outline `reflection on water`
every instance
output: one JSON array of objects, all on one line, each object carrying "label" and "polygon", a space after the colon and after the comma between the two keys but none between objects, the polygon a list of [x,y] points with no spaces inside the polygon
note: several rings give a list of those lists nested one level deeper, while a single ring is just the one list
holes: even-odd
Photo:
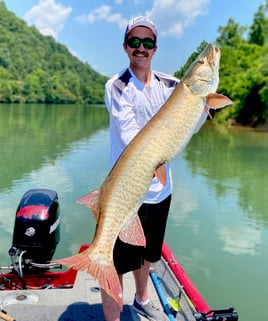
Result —
[{"label": "reflection on water", "polygon": [[193,137],[192,148],[188,148],[185,159],[190,161],[190,166],[191,172],[195,175],[201,174],[209,180],[209,184],[213,186],[217,196],[221,198],[233,192],[238,198],[239,205],[248,219],[254,221],[257,226],[267,226],[268,222],[268,213],[266,210],[268,203],[268,186],[267,182],[268,176],[267,171],[265,170],[268,158],[268,133],[257,132],[252,130],[238,129],[233,129],[222,127],[207,126],[205,131],[202,131]]},{"label": "reflection on water", "polygon": [[107,126],[108,116],[105,108],[84,106],[60,105],[56,106],[50,105],[0,105],[0,145],[1,149],[0,168],[2,169],[0,173],[0,191],[4,190],[11,187],[15,180],[20,180],[26,174],[36,169],[39,169],[42,164],[46,163],[50,164],[54,160],[61,154],[67,152],[71,147],[72,143],[89,137],[98,130]]},{"label": "reflection on water", "polygon": [[[108,164],[107,157],[102,158],[101,148],[108,152],[108,148],[103,141],[103,137],[108,134],[105,130],[108,125],[108,115],[105,108],[98,106],[87,106],[77,105],[73,106],[49,105],[0,105],[0,147],[2,151],[0,161],[0,220],[1,246],[0,251],[1,265],[9,264],[9,260],[7,252],[11,244],[16,209],[23,194],[31,188],[51,188],[58,192],[61,206],[62,220],[62,241],[67,240],[65,244],[59,245],[68,250],[68,235],[64,230],[68,219],[66,215],[73,210],[75,214],[69,226],[74,226],[78,223],[82,224],[82,218],[76,214],[78,210],[73,201],[91,188],[91,184],[96,184],[96,176],[100,181],[106,176]],[[75,234],[79,229],[78,225],[76,231],[72,230]],[[88,235],[88,227],[86,232],[82,235]],[[88,236],[83,241],[88,242]]]},{"label": "reflection on water", "polygon": [[235,255],[239,255],[244,254],[254,255],[258,254],[257,251],[257,245],[261,243],[261,232],[246,225],[238,225],[234,226],[221,226],[218,231],[220,238],[224,243],[223,250]]},{"label": "reflection on water", "polygon": [[[242,321],[266,321],[266,293],[268,257],[268,236],[267,191],[268,133],[214,126],[209,121],[192,140],[183,153],[172,163],[173,173],[174,189],[166,236],[166,241],[211,307],[218,308],[236,307]],[[106,109],[98,106],[12,105],[0,105],[0,233],[1,237],[0,260],[2,266],[10,263],[7,252],[11,244],[16,208],[23,194],[31,188],[50,188],[58,191],[61,210],[61,240],[54,257],[64,257],[77,252],[81,243],[91,242],[95,228],[95,223],[90,211],[86,207],[75,203],[76,199],[100,186],[109,171],[109,142],[108,119]],[[246,291],[249,295],[245,298]]]},{"label": "reflection on water", "polygon": [[181,157],[174,161],[173,167],[174,185],[174,191],[166,240],[177,257],[181,262],[210,305],[216,308],[220,308],[234,305],[240,313],[240,320],[245,321],[257,320],[262,321],[267,320],[264,308],[266,300],[266,293],[268,258],[268,244],[267,231],[268,218],[267,209],[268,176],[266,168],[268,160],[268,133],[257,132],[250,130],[220,127],[215,127],[209,122],[193,138]]}]

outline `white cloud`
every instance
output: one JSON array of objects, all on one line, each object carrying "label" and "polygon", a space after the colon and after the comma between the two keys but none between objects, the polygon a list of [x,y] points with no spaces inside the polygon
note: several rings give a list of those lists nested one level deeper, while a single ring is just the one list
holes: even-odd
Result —
[{"label": "white cloud", "polygon": [[175,213],[180,213],[179,215],[175,214],[173,218],[176,222],[176,224],[180,224],[181,222],[186,220],[191,212],[195,211],[198,207],[198,203],[196,198],[192,191],[189,187],[176,187],[175,185],[174,190],[174,194],[179,195],[180,195],[180,198],[176,200],[173,200],[173,202],[172,206],[177,209]]},{"label": "white cloud", "polygon": [[146,15],[154,21],[158,28],[162,36],[180,37],[184,30],[186,28],[193,22],[195,18],[199,16],[207,13],[207,6],[211,0],[155,0],[152,9],[146,12]]},{"label": "white cloud", "polygon": [[111,16],[110,11],[111,13],[111,7],[107,5],[104,5],[98,8],[97,8],[87,16],[87,19],[89,23],[93,23],[97,20],[104,20],[108,21],[109,20]]},{"label": "white cloud", "polygon": [[112,13],[112,9],[109,5],[104,5],[100,7],[95,9],[90,13],[87,15],[81,15],[76,19],[82,23],[87,23],[92,24],[97,21],[104,21],[110,23],[116,23],[121,28],[119,29],[124,29],[126,25],[129,21],[123,17],[121,13]]},{"label": "white cloud", "polygon": [[244,254],[249,255],[257,255],[257,245],[261,244],[261,232],[255,229],[248,226],[242,225],[236,225],[234,226],[221,226],[218,231],[220,238],[224,243],[223,250],[232,254],[236,255],[240,255]]},{"label": "white cloud", "polygon": [[65,168],[61,166],[61,161],[55,161],[54,164],[47,164],[43,166],[40,170],[31,172],[29,175],[29,181],[37,188],[41,186],[45,186],[46,188],[67,193],[73,192],[73,183],[71,178],[67,173]]},{"label": "white cloud", "polygon": [[40,0],[38,5],[35,6],[26,13],[23,18],[31,25],[35,25],[39,29],[42,34],[47,35],[54,36],[52,37],[57,38],[58,33],[61,31],[64,26],[65,21],[68,17],[72,11],[71,6],[65,7],[59,3],[58,4],[53,0]]},{"label": "white cloud", "polygon": [[80,58],[77,52],[72,50],[69,50],[71,54],[75,57],[79,58],[80,60]]},{"label": "white cloud", "polygon": [[[157,26],[158,30],[162,36],[176,37],[179,38],[186,28],[200,15],[206,14],[208,5],[211,0],[154,0],[152,8],[143,14],[153,20]],[[131,17],[126,18],[120,13],[112,13],[112,7],[107,5],[102,5],[91,12],[87,15],[82,15],[76,18],[78,22],[92,24],[98,21],[102,21],[110,23],[116,23],[123,30]],[[123,1],[118,0],[114,3],[123,3]]]}]

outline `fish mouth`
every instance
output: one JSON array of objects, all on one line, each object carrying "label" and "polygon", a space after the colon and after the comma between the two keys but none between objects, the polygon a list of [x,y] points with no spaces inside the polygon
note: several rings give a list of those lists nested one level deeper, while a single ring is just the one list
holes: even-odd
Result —
[{"label": "fish mouth", "polygon": [[208,58],[208,60],[211,64],[212,65],[216,68],[218,66],[220,58],[220,49],[214,46],[216,45],[212,44],[211,43],[212,48],[211,53]]},{"label": "fish mouth", "polygon": [[210,83],[211,81],[205,79],[199,78],[198,80],[202,82]]},{"label": "fish mouth", "polygon": [[216,47],[213,43],[211,43],[206,47],[201,55],[201,58],[202,60],[207,59],[207,62],[211,65],[215,67],[218,65],[220,58],[220,49]]}]

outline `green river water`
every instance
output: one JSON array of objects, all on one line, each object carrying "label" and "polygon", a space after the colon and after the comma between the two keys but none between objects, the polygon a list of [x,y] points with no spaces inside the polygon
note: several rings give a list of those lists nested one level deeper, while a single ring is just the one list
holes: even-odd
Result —
[{"label": "green river water", "polygon": [[[208,121],[198,134],[194,136],[185,150],[172,164],[174,191],[165,240],[210,307],[217,309],[234,306],[239,313],[241,321],[267,321],[266,310],[268,278],[268,214],[267,210],[268,186],[268,133],[246,129],[219,127]],[[8,250],[11,245],[15,215],[18,204],[23,194],[31,188],[51,188],[58,192],[61,211],[61,240],[54,255],[57,258],[77,253],[81,243],[88,243],[92,240],[95,224],[90,211],[85,207],[75,203],[76,199],[101,185],[109,171],[109,141],[108,116],[105,108],[100,106],[64,105],[9,105],[1,104],[0,109],[0,234],[1,241],[0,254],[1,267],[9,264]]]}]

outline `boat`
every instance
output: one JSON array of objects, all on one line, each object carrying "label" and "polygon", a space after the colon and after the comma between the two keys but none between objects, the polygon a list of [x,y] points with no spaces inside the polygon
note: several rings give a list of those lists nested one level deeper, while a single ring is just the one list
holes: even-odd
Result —
[{"label": "boat", "polygon": [[[70,269],[65,270],[60,264],[50,263],[60,240],[60,216],[58,196],[56,191],[47,189],[31,189],[24,194],[19,204],[16,212],[12,244],[8,252],[11,262],[9,266],[0,268],[0,320],[12,321],[65,321],[104,320],[101,301],[100,289],[96,280],[87,273]],[[238,320],[238,314],[233,307],[221,310],[211,310],[165,242],[162,249],[162,256],[160,261],[152,265],[149,283],[149,293],[151,301],[166,313],[170,320],[187,321],[221,321]],[[135,291],[134,280],[131,273],[127,273],[124,277],[124,286],[123,311],[121,315],[121,321],[132,320],[148,320],[131,309]],[[83,251],[90,245],[82,244],[79,252]]]}]

